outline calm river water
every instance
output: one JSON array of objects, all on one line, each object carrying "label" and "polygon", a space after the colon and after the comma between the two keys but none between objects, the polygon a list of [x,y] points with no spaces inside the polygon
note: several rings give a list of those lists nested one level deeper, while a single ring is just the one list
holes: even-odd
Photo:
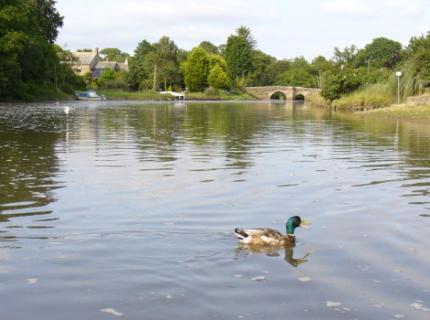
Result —
[{"label": "calm river water", "polygon": [[[259,103],[191,103],[181,104],[108,102],[96,104],[70,102],[65,105],[0,105],[0,315],[1,320],[158,319],[430,319],[430,126],[377,120],[315,109],[302,105]],[[285,231],[285,220],[294,215],[301,215],[313,221],[310,230],[297,229],[298,244],[292,249],[251,251],[239,246],[232,232],[235,227],[270,227]]]}]

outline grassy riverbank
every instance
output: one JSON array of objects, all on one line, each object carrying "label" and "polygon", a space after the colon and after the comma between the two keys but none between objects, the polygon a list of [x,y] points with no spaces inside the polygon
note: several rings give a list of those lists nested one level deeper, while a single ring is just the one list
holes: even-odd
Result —
[{"label": "grassy riverbank", "polygon": [[331,102],[318,95],[307,97],[307,101],[311,104],[317,106],[331,108],[341,111],[361,111],[370,110],[389,107],[393,103],[395,99],[390,91],[389,87],[385,85],[372,85],[372,86],[363,88],[355,91]]},{"label": "grassy riverbank", "polygon": [[374,85],[367,88],[363,88],[352,93],[344,96],[339,99],[333,101],[332,105],[336,110],[355,111],[360,111],[376,109],[388,107],[392,104],[394,99],[389,91],[388,87],[384,85]]},{"label": "grassy riverbank", "polygon": [[387,118],[419,122],[430,122],[430,105],[420,105],[392,104],[392,97],[391,99],[385,90],[378,91],[373,89],[368,91],[364,90],[360,90],[352,94],[336,100],[331,104],[321,96],[317,95],[313,95],[306,98],[307,103],[316,107],[329,108],[339,111],[351,111],[354,113],[377,118]]},{"label": "grassy riverbank", "polygon": [[389,118],[401,120],[417,121],[428,122],[430,121],[430,105],[422,105],[412,106],[403,104],[401,105],[393,105],[389,107],[381,109],[371,110],[363,112],[364,115],[379,117]]},{"label": "grassy riverbank", "polygon": [[97,92],[106,96],[108,100],[134,100],[157,101],[166,101],[172,99],[172,97],[166,95],[162,95],[158,92],[149,91],[145,91],[131,92],[119,90],[98,90]]},{"label": "grassy riverbank", "polygon": [[186,100],[215,100],[219,101],[226,100],[253,100],[257,99],[253,96],[247,93],[237,92],[232,93],[222,90],[206,90],[205,92],[201,92],[189,93],[186,94]]},{"label": "grassy riverbank", "polygon": [[[167,95],[163,95],[158,92],[147,91],[131,92],[116,90],[101,90],[97,93],[104,94],[108,100],[142,100],[146,101],[150,100],[155,101],[164,101],[173,100],[173,97]],[[204,92],[200,92],[186,93],[185,96],[186,100],[220,100],[218,101],[227,100],[253,100],[256,98],[246,93],[230,93],[226,91],[222,90],[207,90]]]},{"label": "grassy riverbank", "polygon": [[30,102],[49,102],[73,100],[75,95],[66,93],[63,91],[50,87],[41,86],[27,93],[21,97],[13,98],[13,97],[1,99],[0,102],[3,103],[9,103]]}]

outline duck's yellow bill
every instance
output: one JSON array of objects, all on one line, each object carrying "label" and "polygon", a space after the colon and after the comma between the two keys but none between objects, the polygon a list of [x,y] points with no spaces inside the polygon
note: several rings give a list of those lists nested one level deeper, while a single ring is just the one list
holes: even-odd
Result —
[{"label": "duck's yellow bill", "polygon": [[300,227],[307,229],[310,227],[311,223],[309,220],[301,218],[301,222]]}]

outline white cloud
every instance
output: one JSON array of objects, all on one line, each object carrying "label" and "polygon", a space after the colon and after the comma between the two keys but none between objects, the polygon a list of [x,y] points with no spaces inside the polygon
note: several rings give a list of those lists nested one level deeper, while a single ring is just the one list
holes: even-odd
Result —
[{"label": "white cloud", "polygon": [[381,6],[386,8],[390,10],[394,13],[402,15],[407,15],[411,16],[420,15],[425,12],[428,7],[424,0],[382,0]]},{"label": "white cloud", "polygon": [[320,4],[320,8],[324,13],[340,15],[356,16],[361,17],[371,17],[375,15],[375,10],[373,6],[366,2],[361,0],[333,0],[329,1],[325,1]]},{"label": "white cloud", "polygon": [[[208,40],[218,44],[223,43],[229,34],[234,32],[235,28],[241,25],[253,26],[268,23],[281,17],[281,13],[273,9],[271,4],[279,2],[275,0],[266,0],[267,7],[262,15],[260,1],[252,1],[240,0],[234,1],[224,0],[212,1],[190,0],[186,1],[168,0],[161,1],[147,0],[106,0],[102,3],[98,1],[77,0],[73,1],[65,0],[58,0],[58,10],[65,15],[65,23],[58,40],[60,44],[68,43],[69,48],[90,47],[122,46],[123,50],[132,51],[140,40],[146,39],[152,42],[157,40],[165,34],[175,40],[179,45],[189,49],[204,40]],[[84,6],[86,10],[81,10]]]},{"label": "white cloud", "polygon": [[290,58],[301,55],[311,59],[318,54],[331,55],[334,46],[342,46],[353,43],[363,46],[377,36],[384,36],[407,43],[411,36],[423,34],[429,30],[430,12],[425,5],[429,0],[265,0],[98,0],[57,0],[57,8],[65,17],[65,22],[58,39],[58,43],[72,49],[87,47],[92,48],[116,47],[131,53],[142,39],[154,42],[164,35],[171,37],[180,48],[190,49],[206,39],[217,45],[223,44],[236,27],[243,25],[250,27],[257,41],[260,49],[279,58]]}]

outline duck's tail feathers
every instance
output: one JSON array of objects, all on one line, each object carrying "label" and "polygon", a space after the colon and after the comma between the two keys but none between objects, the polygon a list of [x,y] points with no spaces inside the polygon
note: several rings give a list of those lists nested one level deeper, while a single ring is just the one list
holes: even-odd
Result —
[{"label": "duck's tail feathers", "polygon": [[248,237],[249,236],[243,229],[235,228],[234,233],[235,231],[235,234],[238,238],[242,240]]}]

